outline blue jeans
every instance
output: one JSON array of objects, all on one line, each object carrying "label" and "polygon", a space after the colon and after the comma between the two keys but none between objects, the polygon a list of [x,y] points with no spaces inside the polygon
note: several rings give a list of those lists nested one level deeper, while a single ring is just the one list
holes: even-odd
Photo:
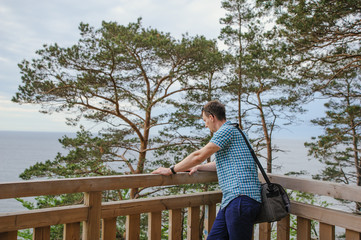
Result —
[{"label": "blue jeans", "polygon": [[217,216],[210,232],[208,236],[207,240],[251,240],[252,238],[254,221],[260,209],[261,204],[255,200],[245,195],[241,195],[233,200],[224,208],[219,210]]}]

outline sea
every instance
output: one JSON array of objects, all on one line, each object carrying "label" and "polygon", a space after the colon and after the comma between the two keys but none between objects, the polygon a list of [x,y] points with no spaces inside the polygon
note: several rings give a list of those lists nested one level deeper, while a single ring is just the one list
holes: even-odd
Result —
[{"label": "sea", "polygon": [[[0,183],[25,181],[18,177],[24,170],[38,162],[43,162],[54,159],[58,152],[66,154],[67,150],[63,149],[58,140],[64,136],[75,136],[75,133],[53,132],[32,132],[10,131],[0,131]],[[307,178],[311,178],[312,174],[316,174],[323,166],[316,160],[312,160],[307,155],[307,150],[304,146],[305,139],[275,139],[274,144],[284,151],[282,152],[274,153],[275,159],[273,163],[274,168],[273,173],[285,174],[292,171],[295,172],[306,171],[306,175],[301,176]],[[16,199],[0,199],[0,213],[27,210]],[[266,166],[264,161],[260,159],[264,167]],[[23,198],[26,200],[34,198]]]},{"label": "sea", "polygon": [[[66,153],[66,151],[58,141],[63,135],[75,136],[75,133],[47,132],[39,132],[7,131],[0,131],[0,183],[9,182],[15,182],[24,181],[19,176],[24,170],[38,162],[43,162],[54,159],[58,152],[62,153]],[[21,203],[14,199],[0,199],[0,213],[26,210],[26,208],[21,205]],[[24,200],[33,200],[33,198],[24,198]]]},{"label": "sea", "polygon": [[[0,131],[0,183],[24,181],[18,177],[24,170],[38,162],[43,162],[54,159],[58,152],[66,154],[67,150],[63,149],[58,140],[64,136],[75,136],[75,133],[55,132],[33,132],[11,131]],[[304,146],[305,139],[274,139],[274,144],[284,151],[282,152],[274,153],[275,159],[273,163],[274,168],[272,173],[284,174],[292,171],[295,172],[305,171],[307,173],[301,177],[307,178],[311,178],[313,174],[318,173],[323,166],[316,160],[312,160],[307,155],[307,150]],[[19,201],[12,199],[0,199],[0,213],[26,210]],[[32,201],[34,198],[25,198],[23,199]],[[265,168],[265,161],[260,159]]]},{"label": "sea", "polygon": [[[58,153],[66,154],[67,150],[63,149],[59,141],[64,135],[74,137],[76,133],[54,132],[34,132],[12,131],[0,131],[0,183],[25,181],[18,177],[23,171],[38,162],[43,162],[54,159]],[[282,138],[273,140],[273,144],[283,151],[274,153],[273,168],[273,173],[280,174],[285,174],[291,172],[305,172],[299,177],[311,179],[313,175],[319,173],[323,167],[321,163],[307,155],[308,150],[304,147],[304,143],[310,139],[299,139],[291,138],[289,139]],[[0,214],[2,214],[27,210],[20,202],[15,199],[0,199]],[[326,201],[332,205],[328,207],[349,212],[351,206],[346,206],[329,197],[320,197],[320,201]],[[336,226],[336,234],[344,234],[344,230]],[[35,203],[34,197],[27,197],[22,199]],[[265,161],[260,159],[263,166],[266,167]],[[117,168],[117,165],[109,167]]]}]

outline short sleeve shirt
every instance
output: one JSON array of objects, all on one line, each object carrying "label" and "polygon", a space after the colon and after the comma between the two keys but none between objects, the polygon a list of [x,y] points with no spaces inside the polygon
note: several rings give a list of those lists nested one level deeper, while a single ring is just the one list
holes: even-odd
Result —
[{"label": "short sleeve shirt", "polygon": [[227,206],[233,199],[241,195],[245,195],[261,203],[261,185],[258,176],[257,166],[245,141],[239,130],[228,121],[227,121],[215,132],[210,142],[215,144],[221,149],[216,152],[215,157],[216,166],[219,184],[223,194],[221,206],[223,208]]}]

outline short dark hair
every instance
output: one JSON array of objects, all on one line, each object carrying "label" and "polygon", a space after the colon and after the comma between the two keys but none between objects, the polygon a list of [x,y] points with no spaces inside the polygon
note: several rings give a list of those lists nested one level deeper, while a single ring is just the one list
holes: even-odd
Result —
[{"label": "short dark hair", "polygon": [[212,101],[211,101],[204,105],[204,106],[202,109],[202,115],[204,112],[207,117],[208,117],[211,115],[216,116],[218,120],[226,120],[225,106],[223,104],[216,100]]}]

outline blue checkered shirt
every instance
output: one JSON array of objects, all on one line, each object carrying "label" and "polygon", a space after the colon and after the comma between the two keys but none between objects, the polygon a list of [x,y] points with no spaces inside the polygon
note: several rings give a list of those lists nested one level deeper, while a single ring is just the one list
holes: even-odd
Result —
[{"label": "blue checkered shirt", "polygon": [[255,200],[261,203],[261,193],[260,195],[261,187],[258,177],[258,173],[256,164],[244,139],[239,131],[235,126],[231,125],[231,122],[227,121],[214,133],[214,135],[210,141],[221,148],[216,153],[216,159],[215,159],[219,184],[223,194],[221,208],[226,207],[232,200],[241,195],[246,195]]}]

